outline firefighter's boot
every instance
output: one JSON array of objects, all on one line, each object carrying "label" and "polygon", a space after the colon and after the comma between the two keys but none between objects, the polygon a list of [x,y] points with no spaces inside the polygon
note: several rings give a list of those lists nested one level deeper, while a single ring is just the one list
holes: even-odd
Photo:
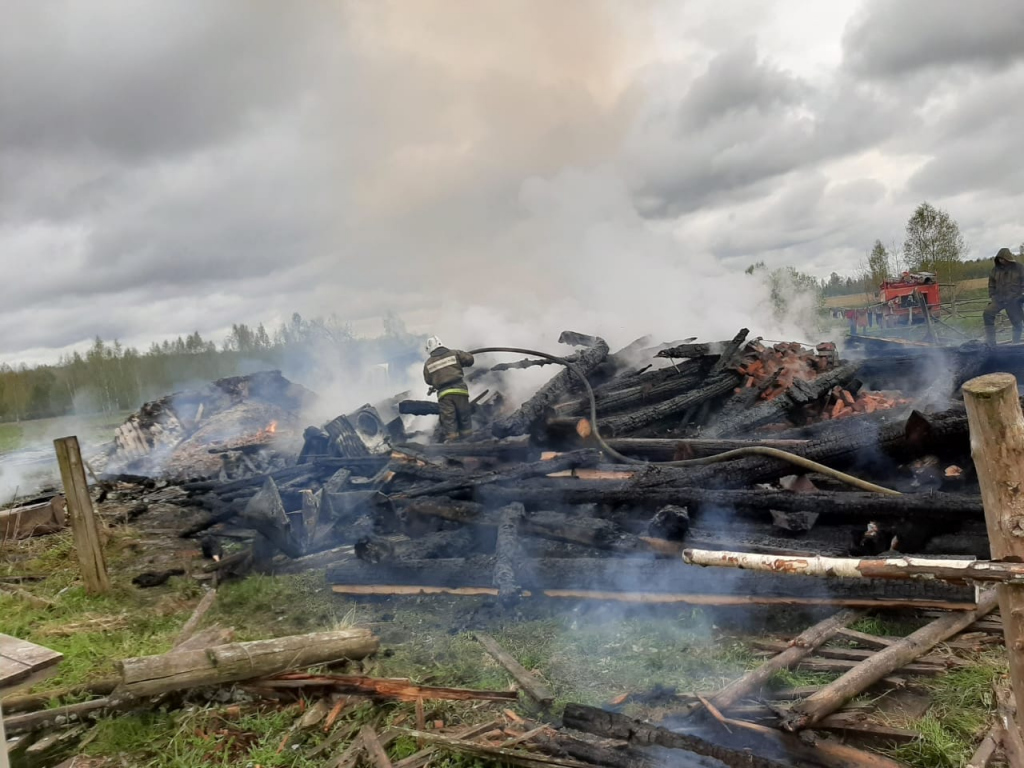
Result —
[{"label": "firefighter's boot", "polygon": [[996,330],[994,326],[985,326],[985,341],[987,345],[992,346],[996,346]]}]

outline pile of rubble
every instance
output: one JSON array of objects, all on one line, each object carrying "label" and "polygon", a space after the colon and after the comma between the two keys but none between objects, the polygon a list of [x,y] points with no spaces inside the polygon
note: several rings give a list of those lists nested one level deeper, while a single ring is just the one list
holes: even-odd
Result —
[{"label": "pile of rubble", "polygon": [[[921,387],[898,391],[893,382],[909,380],[906,359],[892,367],[887,359],[842,360],[834,345],[763,344],[742,331],[729,342],[651,346],[645,339],[611,355],[603,339],[564,333],[563,340],[580,347],[570,359],[593,386],[601,445],[595,440],[590,401],[574,373],[562,368],[530,398],[511,410],[497,392],[501,379],[534,361],[500,365],[476,374],[493,395],[475,409],[477,437],[467,441],[436,445],[426,433],[409,433],[401,414],[428,414],[434,404],[395,397],[304,430],[302,449],[274,451],[288,465],[265,473],[239,466],[228,472],[227,454],[249,455],[238,439],[222,454],[220,470],[182,485],[178,503],[204,509],[208,516],[183,535],[252,537],[251,562],[260,568],[328,566],[328,578],[338,592],[388,594],[434,592],[492,593],[510,601],[531,595],[696,603],[886,601],[910,604],[973,604],[971,590],[936,582],[829,582],[764,574],[712,575],[679,559],[683,546],[771,554],[875,555],[884,552],[988,556],[982,504],[973,475],[966,414],[954,400],[927,411],[912,410]],[[959,373],[978,372],[977,358],[971,366],[948,366],[947,392],[954,393]],[[265,428],[244,439],[261,446]],[[922,379],[932,394],[938,382],[933,374]],[[901,494],[880,494],[878,482]]]}]

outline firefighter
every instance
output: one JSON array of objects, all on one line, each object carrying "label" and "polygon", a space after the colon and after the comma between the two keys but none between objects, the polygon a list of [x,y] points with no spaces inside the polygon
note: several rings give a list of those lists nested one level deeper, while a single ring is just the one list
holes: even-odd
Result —
[{"label": "firefighter", "polygon": [[1018,264],[1009,248],[1001,248],[995,256],[995,264],[989,279],[989,290],[990,302],[983,312],[983,319],[985,328],[986,344],[995,345],[996,341],[995,320],[1000,311],[1005,310],[1013,328],[1013,342],[1017,343],[1021,341],[1024,312],[1021,305],[1024,300],[1024,265]]},{"label": "firefighter", "polygon": [[440,425],[444,440],[449,441],[468,437],[472,434],[471,409],[468,389],[463,377],[463,368],[474,365],[474,357],[465,351],[448,349],[436,335],[427,340],[425,347],[428,357],[424,365],[424,378],[431,390],[437,392],[440,414]]}]

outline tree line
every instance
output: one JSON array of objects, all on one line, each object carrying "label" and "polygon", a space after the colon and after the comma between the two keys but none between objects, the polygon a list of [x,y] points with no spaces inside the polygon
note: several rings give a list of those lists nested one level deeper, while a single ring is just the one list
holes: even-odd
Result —
[{"label": "tree line", "polygon": [[153,344],[145,351],[96,337],[87,350],[64,355],[55,365],[21,366],[0,365],[0,423],[85,413],[112,413],[133,409],[164,394],[220,378],[269,369],[279,369],[292,378],[314,385],[337,376],[339,371],[357,374],[369,366],[389,362],[403,365],[419,357],[422,339],[407,332],[398,315],[386,314],[382,334],[372,338],[356,337],[350,326],[333,317],[307,320],[297,313],[270,334],[264,325],[235,324],[221,346],[202,337],[199,332]]},{"label": "tree line", "polygon": [[[834,271],[827,280],[822,281],[822,291],[825,296],[845,295],[860,292],[876,292],[883,281],[897,278],[904,272],[930,272],[935,274],[939,283],[948,284],[964,280],[988,277],[993,267],[993,253],[977,259],[966,259],[969,249],[957,223],[949,213],[924,201],[915,210],[906,225],[902,244],[894,241],[888,246],[877,238],[854,277],[843,277]],[[1024,257],[1024,242],[1017,247],[1018,256]]]}]

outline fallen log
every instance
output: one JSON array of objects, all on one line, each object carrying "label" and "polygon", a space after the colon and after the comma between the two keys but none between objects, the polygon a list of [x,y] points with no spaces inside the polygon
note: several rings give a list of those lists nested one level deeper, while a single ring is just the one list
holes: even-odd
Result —
[{"label": "fallen log", "polygon": [[525,693],[532,699],[543,707],[549,707],[554,702],[554,693],[533,674],[527,670],[514,658],[503,649],[493,638],[486,634],[477,632],[475,636],[490,656],[496,660],[516,681]]},{"label": "fallen log", "polygon": [[401,500],[429,496],[449,495],[453,492],[472,489],[499,482],[511,482],[545,475],[570,469],[594,466],[600,463],[602,457],[599,451],[588,449],[561,454],[552,459],[534,462],[500,470],[471,474],[465,474],[461,477],[410,489],[390,496],[391,500]]},{"label": "fallen log", "polygon": [[795,705],[783,720],[783,727],[791,731],[812,727],[815,722],[836,711],[845,703],[879,680],[924,655],[938,644],[962,631],[972,623],[994,610],[998,602],[995,590],[990,590],[980,595],[977,610],[949,615],[936,620],[880,651],[816,693]]},{"label": "fallen log", "polygon": [[508,603],[513,602],[521,590],[518,574],[524,557],[518,540],[520,523],[526,512],[521,504],[511,504],[500,511],[500,521],[497,528],[497,537],[494,562],[493,581],[498,590],[499,601]]},{"label": "fallen log", "polygon": [[[816,597],[783,597],[716,594],[631,592],[576,589],[547,589],[536,592],[524,590],[519,597],[529,598],[540,597],[556,599],[582,600],[649,605],[750,606],[849,607],[867,609],[969,611],[975,607],[975,603],[934,600]],[[353,596],[414,595],[497,596],[498,592],[495,587],[449,587],[383,584],[363,585],[332,585],[333,592]],[[840,669],[845,672],[849,667],[837,661],[832,664],[833,671]]]},{"label": "fallen log", "polygon": [[[764,574],[739,571],[729,577],[672,559],[636,558],[554,558],[524,559],[516,574],[523,589],[535,591],[566,590],[628,593],[720,595],[724,597],[741,597],[751,602],[758,598],[822,598],[826,604],[855,600],[866,601],[867,605],[884,605],[888,602],[940,601],[974,606],[974,589],[931,581],[841,580],[826,583],[814,578],[780,574]],[[493,586],[489,576],[494,570],[494,557],[478,556],[464,559],[438,559],[375,564],[349,560],[334,563],[327,568],[327,583],[342,585],[405,585],[419,587],[476,588]]]},{"label": "fallen log", "polygon": [[[654,552],[677,555],[682,550],[669,542],[637,536],[626,532],[612,521],[601,518],[570,516],[555,512],[538,511],[526,514],[519,524],[520,534],[624,553],[639,552]],[[435,518],[488,528],[497,528],[501,522],[498,513],[486,512],[483,504],[445,499],[419,498],[401,507],[409,525],[418,518]]]},{"label": "fallen log", "polygon": [[115,694],[143,697],[176,690],[233,682],[280,673],[287,670],[347,659],[358,660],[376,652],[380,643],[367,629],[351,629],[251,642],[228,644],[203,650],[174,652],[158,656],[138,657],[121,660],[117,666],[123,680]]},{"label": "fallen log", "polygon": [[[700,385],[707,377],[707,366],[694,365],[681,370],[670,368],[655,371],[638,378],[629,386],[603,391],[595,391],[595,403],[599,417],[617,413],[663,401],[669,398],[686,392]],[[590,416],[590,401],[588,397],[581,397],[556,404],[550,410],[549,420],[555,418]]]},{"label": "fallen log", "polygon": [[411,450],[426,457],[445,458],[472,457],[492,457],[498,459],[512,461],[523,461],[534,450],[527,435],[502,439],[484,440],[474,440],[459,442],[424,445],[397,445],[395,452],[403,452]]},{"label": "fallen log", "polygon": [[461,529],[452,531],[440,531],[402,541],[396,541],[380,536],[372,536],[361,538],[355,543],[354,550],[356,557],[369,563],[380,563],[399,562],[409,560],[428,560],[442,558],[457,558],[469,555],[473,550],[476,543],[470,530]]},{"label": "fallen log", "polygon": [[8,736],[28,733],[53,727],[57,725],[72,725],[85,719],[93,719],[105,711],[123,705],[110,696],[86,702],[5,717],[3,721],[4,730]]},{"label": "fallen log", "polygon": [[[736,351],[736,338],[726,341],[695,343],[685,343],[664,349],[656,353],[655,357],[673,359],[688,359],[712,356],[720,357],[724,354]],[[749,332],[744,329],[743,341]]]},{"label": "fallen log", "polygon": [[42,709],[46,709],[50,703],[69,697],[96,696],[105,697],[112,693],[120,682],[120,677],[108,677],[89,683],[57,689],[36,694],[20,694],[7,696],[2,698],[3,711],[8,714]]},{"label": "fallen log", "polygon": [[726,709],[762,686],[779,671],[790,668],[811,654],[840,630],[864,615],[861,611],[843,610],[807,629],[789,643],[789,647],[768,661],[734,681],[714,695],[711,699],[715,706],[721,709]]},{"label": "fallen log", "polygon": [[[697,487],[691,484],[693,477],[688,474],[683,481],[668,480],[656,484],[651,477],[637,475],[631,480],[585,481],[577,479],[537,479],[528,484],[512,487],[499,484],[479,490],[479,501],[495,504],[518,500],[532,508],[562,505],[601,504],[650,507],[671,504],[693,508],[701,505],[730,510],[749,518],[769,519],[770,510],[819,513],[821,522],[865,523],[880,518],[938,520],[949,523],[983,519],[980,497],[963,494],[928,492],[895,496],[861,491],[813,492],[808,493],[777,490],[718,489],[713,486]],[[735,484],[724,470],[734,462],[724,463],[718,483]],[[778,477],[792,470],[779,465]]]},{"label": "fallen log", "polygon": [[[545,385],[510,415],[496,420],[492,425],[492,433],[498,438],[529,433],[534,424],[543,418],[548,408],[566,394],[575,390],[582,389],[582,384],[574,372],[563,368]],[[566,331],[560,337],[558,342],[585,346],[573,359],[574,367],[586,376],[594,371],[608,356],[609,348],[604,339]]]},{"label": "fallen log", "polygon": [[[902,461],[916,456],[939,452],[943,449],[965,452],[969,449],[969,435],[966,417],[956,410],[926,417],[915,412],[903,423],[898,421],[880,425],[874,421],[855,422],[852,418],[840,429],[831,431],[790,452],[834,468],[856,465],[864,469],[876,464],[889,468],[893,460]],[[674,485],[692,487],[735,488],[776,479],[793,471],[793,464],[778,458],[754,456],[694,468],[650,467],[634,480],[635,487]]]},{"label": "fallen log", "polygon": [[996,723],[986,734],[971,757],[966,764],[964,768],[986,768],[994,756],[1002,740],[1002,726]]},{"label": "fallen log", "polygon": [[335,692],[350,695],[370,696],[399,701],[415,701],[424,699],[462,701],[515,701],[518,694],[514,691],[496,691],[417,685],[405,678],[377,678],[359,675],[329,675],[283,674],[254,682],[258,687],[280,689],[329,688]]},{"label": "fallen log", "polygon": [[[823,660],[836,660],[860,662],[871,658],[877,652],[872,650],[837,647],[820,647],[813,651],[817,658]],[[917,660],[918,664],[943,668],[956,668],[961,667],[968,663],[958,657],[951,655],[928,654],[922,656]],[[784,652],[789,646],[786,642],[766,639],[752,639],[751,647],[760,651],[766,651],[776,654]]]},{"label": "fallen log", "polygon": [[205,615],[212,607],[216,599],[217,593],[215,589],[211,589],[205,594],[196,607],[193,613],[183,626],[173,644],[176,648],[194,635],[200,623]]},{"label": "fallen log", "polygon": [[786,573],[827,578],[905,580],[931,579],[951,582],[984,582],[1008,584],[1024,584],[1024,563],[909,557],[888,557],[882,558],[792,557],[691,549],[685,549],[682,556],[685,563],[702,566],[735,568],[766,573]]},{"label": "fallen log", "polygon": [[720,439],[698,438],[607,438],[606,443],[615,450],[629,456],[655,461],[668,461],[709,456],[740,448],[755,446],[773,447],[789,451],[806,445],[807,439],[744,439],[724,438]]},{"label": "fallen log", "polygon": [[602,436],[621,436],[638,431],[657,422],[679,415],[690,409],[729,393],[740,383],[740,376],[731,372],[724,372],[707,381],[701,388],[686,392],[654,404],[622,414],[601,419],[598,425]]}]

